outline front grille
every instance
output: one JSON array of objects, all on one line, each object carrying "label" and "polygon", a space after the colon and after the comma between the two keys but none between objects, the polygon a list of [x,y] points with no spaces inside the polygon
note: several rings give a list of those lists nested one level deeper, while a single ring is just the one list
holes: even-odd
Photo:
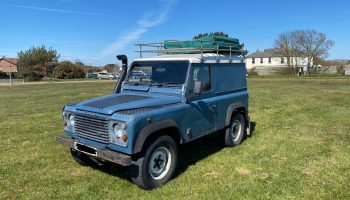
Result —
[{"label": "front grille", "polygon": [[96,141],[104,143],[108,143],[109,141],[108,128],[108,120],[106,119],[99,118],[92,116],[88,116],[79,114],[75,114],[75,131],[79,136]]}]

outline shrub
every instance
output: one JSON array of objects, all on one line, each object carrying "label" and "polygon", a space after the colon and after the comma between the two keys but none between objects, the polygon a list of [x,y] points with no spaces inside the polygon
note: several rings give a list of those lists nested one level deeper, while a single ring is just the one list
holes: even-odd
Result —
[{"label": "shrub", "polygon": [[249,75],[247,76],[257,76],[258,74],[255,68],[256,67],[253,68],[249,70],[248,70],[247,74]]},{"label": "shrub", "polygon": [[69,61],[61,61],[56,68],[56,78],[61,79],[70,79],[79,78],[83,78],[85,77],[85,73],[84,68],[80,65],[76,65]]},{"label": "shrub", "polygon": [[28,67],[24,70],[23,70],[21,74],[22,74],[23,78],[27,81],[40,81],[43,77],[42,73],[38,70],[37,71],[37,67],[33,66],[29,67]]},{"label": "shrub", "polygon": [[0,78],[8,78],[9,76],[8,77],[7,73],[0,71]]},{"label": "shrub", "polygon": [[277,68],[276,70],[277,74],[282,75],[290,75],[297,74],[297,69],[290,67],[280,67],[282,68]]}]

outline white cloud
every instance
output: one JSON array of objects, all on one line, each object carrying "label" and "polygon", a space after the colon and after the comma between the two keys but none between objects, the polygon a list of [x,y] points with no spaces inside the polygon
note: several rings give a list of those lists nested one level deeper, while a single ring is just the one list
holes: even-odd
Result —
[{"label": "white cloud", "polygon": [[114,55],[119,51],[123,49],[126,45],[140,38],[140,36],[146,32],[151,28],[155,26],[159,25],[165,22],[167,18],[170,9],[175,0],[170,0],[166,1],[161,1],[166,3],[159,13],[146,13],[141,19],[137,21],[137,27],[133,30],[120,36],[116,41],[110,44],[102,51],[100,55],[102,59],[103,58],[108,57]]},{"label": "white cloud", "polygon": [[110,44],[102,51],[101,56],[102,57],[106,57],[114,54],[119,51],[125,46],[132,41],[138,40],[140,36],[148,30],[144,28],[138,28],[122,36],[116,41]]},{"label": "white cloud", "polygon": [[51,12],[64,13],[75,14],[90,15],[106,17],[115,18],[117,19],[118,17],[101,13],[95,12],[87,12],[83,11],[69,10],[56,9],[40,7],[30,6],[20,5],[14,6],[18,8],[19,8],[35,10]]}]

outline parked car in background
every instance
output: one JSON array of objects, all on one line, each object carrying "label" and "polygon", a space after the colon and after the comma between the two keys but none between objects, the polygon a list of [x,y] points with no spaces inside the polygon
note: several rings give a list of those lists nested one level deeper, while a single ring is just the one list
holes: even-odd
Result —
[{"label": "parked car in background", "polygon": [[95,73],[87,73],[86,76],[86,78],[96,78],[97,76],[97,74]]},{"label": "parked car in background", "polygon": [[112,79],[116,79],[120,76],[116,73],[114,72],[110,72],[112,73],[109,73],[109,78]]},{"label": "parked car in background", "polygon": [[97,74],[96,72],[96,78],[99,79],[110,79],[109,74],[107,73],[102,72],[98,72]]},{"label": "parked car in background", "polygon": [[130,75],[130,78],[133,79],[142,79],[149,78],[150,76],[150,74],[148,73],[146,73],[142,71],[132,71]]}]

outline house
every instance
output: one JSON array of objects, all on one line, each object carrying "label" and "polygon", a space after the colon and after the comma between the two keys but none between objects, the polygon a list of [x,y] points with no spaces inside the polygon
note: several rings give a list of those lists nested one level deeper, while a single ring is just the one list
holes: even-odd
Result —
[{"label": "house", "polygon": [[349,75],[350,77],[350,64],[348,64],[344,66],[344,73],[345,75]]},{"label": "house", "polygon": [[[248,71],[254,70],[260,75],[266,75],[276,73],[288,67],[287,59],[284,57],[280,57],[275,55],[275,49],[266,49],[263,51],[259,51],[258,49],[255,53],[249,54],[246,58],[246,66]],[[295,63],[298,63],[298,66],[302,68],[304,72],[305,70],[306,72],[307,64],[307,59],[305,58],[297,57],[299,58],[294,58],[291,60]]]},{"label": "house", "polygon": [[14,73],[18,72],[17,67],[17,58],[7,58],[3,57],[1,58],[0,59],[0,72],[4,72],[6,73],[10,72]]}]

